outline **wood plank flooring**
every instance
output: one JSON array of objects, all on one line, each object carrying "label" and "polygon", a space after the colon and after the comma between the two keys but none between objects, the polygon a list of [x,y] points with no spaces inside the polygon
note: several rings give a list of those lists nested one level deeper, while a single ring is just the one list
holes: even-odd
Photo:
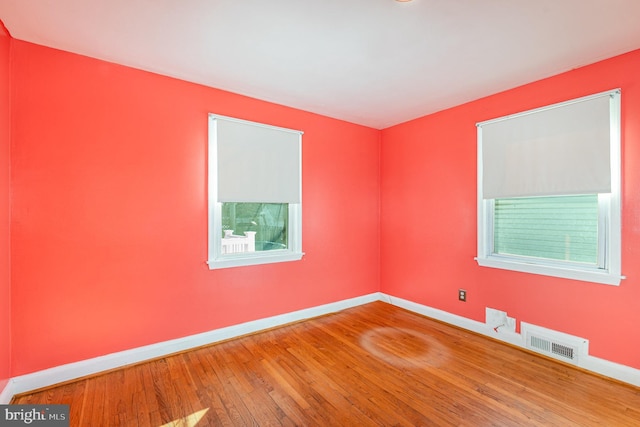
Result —
[{"label": "wood plank flooring", "polygon": [[186,352],[16,397],[12,403],[62,403],[70,405],[71,426],[448,426],[640,426],[640,389],[597,376],[448,325],[437,322],[381,302],[375,302],[360,307]]}]

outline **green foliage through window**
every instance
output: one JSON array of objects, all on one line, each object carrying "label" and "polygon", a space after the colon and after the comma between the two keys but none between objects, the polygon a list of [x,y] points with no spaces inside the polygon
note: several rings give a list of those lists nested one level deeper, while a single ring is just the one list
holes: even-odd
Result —
[{"label": "green foliage through window", "polygon": [[255,251],[262,251],[288,248],[288,239],[287,232],[289,207],[287,203],[244,203],[226,202],[222,204],[222,234],[226,230],[233,230],[234,235],[242,235],[248,231],[256,232],[255,239]]}]

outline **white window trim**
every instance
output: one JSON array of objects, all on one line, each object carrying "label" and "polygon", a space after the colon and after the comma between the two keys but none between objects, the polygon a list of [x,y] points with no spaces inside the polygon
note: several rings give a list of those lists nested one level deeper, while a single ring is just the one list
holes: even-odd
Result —
[{"label": "white window trim", "polygon": [[[227,120],[242,120],[213,114],[209,114],[208,145],[208,258],[207,262],[209,269],[216,269],[276,263],[301,260],[304,255],[302,251],[302,203],[289,203],[288,220],[288,249],[229,254],[222,254],[222,202],[218,202],[217,167],[217,137],[214,123],[216,118],[223,118]],[[253,122],[246,122],[254,125],[289,131],[291,130]],[[301,172],[298,179],[302,179]]]},{"label": "white window trim", "polygon": [[600,207],[607,209],[607,222],[604,226],[604,232],[608,235],[607,246],[599,249],[600,256],[604,256],[606,267],[602,269],[579,266],[575,264],[540,260],[533,261],[524,257],[508,256],[493,254],[493,200],[484,199],[482,192],[483,185],[482,180],[483,175],[482,166],[482,130],[480,125],[477,129],[478,144],[477,231],[477,256],[475,260],[481,266],[590,282],[618,286],[624,277],[621,273],[621,177],[620,90],[607,91],[611,96],[611,138],[610,142],[611,158],[611,193],[608,198],[610,203],[599,203]]}]

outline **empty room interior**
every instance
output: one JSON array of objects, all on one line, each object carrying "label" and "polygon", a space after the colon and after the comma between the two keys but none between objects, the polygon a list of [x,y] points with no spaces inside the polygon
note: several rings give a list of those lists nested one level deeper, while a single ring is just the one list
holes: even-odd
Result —
[{"label": "empty room interior", "polygon": [[634,0],[574,0],[523,2],[458,0],[245,1],[1,0],[0,15],[0,403],[14,409],[24,405],[66,405],[69,425],[355,425],[640,425],[640,24],[640,3]]}]

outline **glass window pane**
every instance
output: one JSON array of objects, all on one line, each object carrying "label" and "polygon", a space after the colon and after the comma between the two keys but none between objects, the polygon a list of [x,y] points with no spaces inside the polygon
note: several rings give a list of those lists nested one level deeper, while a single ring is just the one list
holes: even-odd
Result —
[{"label": "glass window pane", "polygon": [[248,203],[226,202],[222,204],[222,254],[266,251],[284,249],[288,249],[288,217],[289,207],[288,203]]},{"label": "glass window pane", "polygon": [[496,199],[494,207],[494,253],[499,254],[532,257],[598,265],[598,194],[592,195]]}]

